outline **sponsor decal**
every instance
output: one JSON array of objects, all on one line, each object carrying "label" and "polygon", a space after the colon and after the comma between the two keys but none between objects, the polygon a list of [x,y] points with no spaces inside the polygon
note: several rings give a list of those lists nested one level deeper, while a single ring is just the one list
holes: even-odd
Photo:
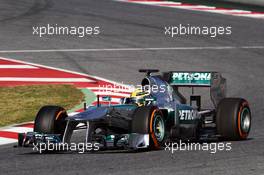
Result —
[{"label": "sponsor decal", "polygon": [[171,80],[171,84],[184,85],[205,85],[207,86],[211,84],[211,73],[209,72],[196,72],[192,73],[184,72],[174,72],[172,75]]},{"label": "sponsor decal", "polygon": [[180,121],[181,120],[193,120],[197,118],[198,114],[196,110],[179,110]]}]

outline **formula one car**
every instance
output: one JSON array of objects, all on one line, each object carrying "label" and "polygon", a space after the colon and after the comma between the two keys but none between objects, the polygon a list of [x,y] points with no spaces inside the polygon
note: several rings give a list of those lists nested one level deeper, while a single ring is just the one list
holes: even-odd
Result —
[{"label": "formula one car", "polygon": [[[55,143],[71,143],[72,133],[78,134],[78,130],[84,130],[85,143],[99,143],[100,149],[117,148],[132,149],[136,150],[144,148],[156,149],[162,147],[164,143],[177,140],[200,141],[211,139],[232,140],[242,140],[247,139],[251,125],[251,114],[249,104],[245,99],[239,98],[226,98],[226,80],[217,72],[166,72],[160,75],[152,75],[157,74],[158,70],[143,69],[139,71],[147,74],[141,83],[142,87],[134,91],[129,98],[123,98],[119,105],[100,105],[100,101],[96,106],[90,106],[82,112],[72,116],[68,116],[66,112],[62,107],[56,106],[45,106],[41,108],[36,117],[35,121],[34,132],[24,133],[20,133],[18,141],[19,146],[29,146],[33,144],[50,142]],[[201,104],[201,95],[193,95],[194,88],[205,87],[210,88],[210,96],[213,108],[209,109],[205,109]],[[179,90],[186,88],[192,89],[192,93],[187,100]],[[109,102],[112,99],[108,98]]]}]

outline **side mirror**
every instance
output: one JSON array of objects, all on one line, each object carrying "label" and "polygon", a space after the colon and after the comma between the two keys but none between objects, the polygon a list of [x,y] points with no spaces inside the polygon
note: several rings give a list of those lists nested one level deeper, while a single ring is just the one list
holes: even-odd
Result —
[{"label": "side mirror", "polygon": [[111,103],[111,99],[112,100],[111,96],[103,96],[102,99],[102,101],[105,101],[110,103],[108,104],[110,107]]},{"label": "side mirror", "polygon": [[110,103],[112,99],[111,96],[103,96],[102,99],[102,101],[108,101],[109,102],[110,100]]}]

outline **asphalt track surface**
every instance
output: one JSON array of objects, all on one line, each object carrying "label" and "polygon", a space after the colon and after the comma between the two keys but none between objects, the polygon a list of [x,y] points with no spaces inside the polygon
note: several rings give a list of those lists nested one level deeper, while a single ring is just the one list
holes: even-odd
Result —
[{"label": "asphalt track surface", "polygon": [[[264,57],[264,20],[257,19],[191,11],[114,2],[110,0],[20,0],[13,1],[7,0],[0,0],[0,51],[32,49],[89,49],[112,48],[147,48],[229,46],[235,47],[230,49],[154,50],[127,51],[67,52],[10,53],[1,53],[0,56],[12,58],[92,74],[120,82],[137,84],[142,76],[136,70],[140,68],[158,68],[162,71],[171,70],[213,70],[222,72],[228,81],[228,96],[241,97],[248,99],[252,109],[253,123],[249,141],[232,142],[232,152],[221,151],[214,154],[204,151],[179,151],[172,154],[165,151],[157,151],[137,153],[116,152],[85,154],[50,154],[44,155],[34,154],[31,150],[17,149],[9,145],[0,146],[0,174],[118,174],[226,174],[264,174],[264,118],[264,111],[263,107],[264,101]],[[99,36],[84,38],[57,36],[40,38],[32,35],[32,26],[46,25],[47,23],[65,25],[98,25],[103,30]],[[165,36],[162,29],[166,25],[176,25],[183,24],[204,25],[211,26],[215,25],[232,26],[232,35],[213,38],[202,36],[186,36],[171,38]],[[242,49],[241,46],[263,46],[258,49]]]}]

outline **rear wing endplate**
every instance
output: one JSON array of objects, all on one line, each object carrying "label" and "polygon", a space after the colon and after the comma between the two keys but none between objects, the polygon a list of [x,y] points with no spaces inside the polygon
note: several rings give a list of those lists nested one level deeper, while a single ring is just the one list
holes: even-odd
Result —
[{"label": "rear wing endplate", "polygon": [[186,72],[188,71],[183,72],[175,71],[170,71],[172,72],[167,72],[163,73],[163,76],[164,80],[168,82],[171,86],[182,87],[209,87],[210,89],[210,95],[213,102],[215,106],[215,108],[220,101],[220,100],[226,97],[226,79],[222,77],[220,73],[216,72]]}]

